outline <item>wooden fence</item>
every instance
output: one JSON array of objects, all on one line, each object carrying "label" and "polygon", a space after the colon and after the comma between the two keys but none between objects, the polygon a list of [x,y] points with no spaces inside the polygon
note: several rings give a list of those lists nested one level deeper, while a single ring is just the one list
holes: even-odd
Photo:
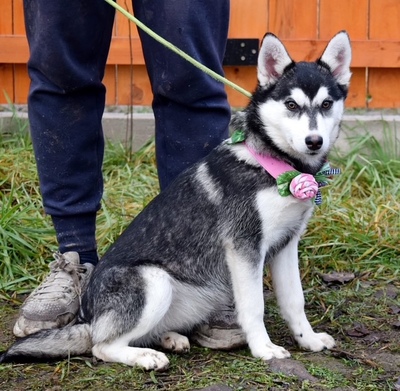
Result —
[{"label": "wooden fence", "polygon": [[[294,60],[312,60],[317,58],[330,38],[337,32],[344,29],[350,34],[353,50],[352,70],[353,74],[347,106],[361,108],[391,108],[400,107],[400,0],[231,0],[230,38],[261,38],[269,30],[282,39]],[[123,16],[117,13],[114,31],[104,82],[107,88],[107,105],[151,105],[152,96],[136,28]],[[29,84],[26,68],[28,56],[28,48],[25,35],[22,6],[22,0],[0,0],[0,103],[7,103],[6,94],[14,104],[26,104]],[[250,91],[255,87],[255,66],[225,66],[226,77]],[[244,106],[248,99],[227,87],[229,100],[232,106]]]}]

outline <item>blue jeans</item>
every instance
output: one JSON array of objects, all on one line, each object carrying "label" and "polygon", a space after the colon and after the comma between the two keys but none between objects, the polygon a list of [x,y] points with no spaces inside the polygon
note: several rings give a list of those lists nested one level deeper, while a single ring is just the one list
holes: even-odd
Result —
[{"label": "blue jeans", "polygon": [[[24,0],[25,22],[30,51],[28,70],[31,81],[28,104],[30,126],[45,211],[52,217],[61,251],[78,251],[85,260],[93,263],[93,256],[96,252],[95,223],[103,190],[102,167],[104,144],[101,121],[105,103],[105,88],[102,82],[110,44],[115,13],[113,8],[103,0],[74,0],[64,1]],[[155,118],[156,154],[160,186],[163,191],[183,170],[206,155],[228,135],[230,111],[223,86],[140,31],[144,55],[153,93],[153,107]],[[199,0],[133,0],[135,16],[155,31],[221,75],[229,20],[229,0]]]}]

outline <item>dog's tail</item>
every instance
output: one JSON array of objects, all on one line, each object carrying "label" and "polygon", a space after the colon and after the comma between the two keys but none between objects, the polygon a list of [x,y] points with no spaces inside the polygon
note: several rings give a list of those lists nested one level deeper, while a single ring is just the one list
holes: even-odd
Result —
[{"label": "dog's tail", "polygon": [[43,362],[66,358],[72,356],[91,354],[92,343],[89,324],[77,324],[72,326],[59,329],[42,330],[36,333],[17,340],[7,351],[0,353],[0,364],[5,363],[16,363],[39,362]]}]

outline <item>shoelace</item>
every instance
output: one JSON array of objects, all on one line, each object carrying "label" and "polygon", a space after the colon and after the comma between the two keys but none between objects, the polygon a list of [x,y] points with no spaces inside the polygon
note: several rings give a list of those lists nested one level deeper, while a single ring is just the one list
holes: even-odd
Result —
[{"label": "shoelace", "polygon": [[81,287],[79,274],[83,273],[87,270],[85,266],[80,264],[76,264],[67,260],[63,254],[58,252],[54,254],[55,260],[49,264],[50,269],[50,273],[49,275],[42,284],[40,289],[36,292],[37,295],[42,294],[48,293],[54,290],[51,289],[54,284],[54,280],[57,276],[60,280],[64,280],[65,284],[60,283],[60,287],[64,288],[70,286],[70,281],[68,278],[64,278],[60,272],[64,272],[68,274],[71,278],[73,283],[73,287],[78,295],[81,296]]}]

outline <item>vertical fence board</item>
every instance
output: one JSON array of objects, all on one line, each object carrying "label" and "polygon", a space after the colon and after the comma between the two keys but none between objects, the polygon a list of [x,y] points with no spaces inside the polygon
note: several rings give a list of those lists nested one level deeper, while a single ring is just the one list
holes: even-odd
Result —
[{"label": "vertical fence board", "polygon": [[26,104],[27,99],[30,85],[30,80],[27,73],[27,69],[26,64],[16,64],[12,67],[14,67],[14,87],[15,91],[14,96],[14,103],[19,104]]},{"label": "vertical fence board", "polygon": [[368,87],[369,102],[368,107],[373,109],[378,108],[396,108],[400,107],[400,69],[371,68],[369,71],[369,89]]},{"label": "vertical fence board", "polygon": [[333,1],[327,0],[321,0],[320,9],[319,32],[319,39],[329,39],[339,31],[346,30],[349,34],[352,40],[358,39],[362,40],[367,38],[368,30],[368,0],[337,0]]},{"label": "vertical fence board", "polygon": [[[369,68],[368,90],[368,94],[370,98],[368,108],[394,108],[400,106],[400,69]],[[400,0],[370,0],[370,15],[369,38],[381,40],[399,40],[400,36]]]},{"label": "vertical fence board", "polygon": [[[8,98],[12,103],[14,100],[14,81],[13,66],[10,64],[0,64],[0,104],[6,104]],[[12,14],[13,0],[2,0],[2,3],[0,15],[0,35],[7,35],[12,34],[12,27],[13,23]]]},{"label": "vertical fence board", "polygon": [[[365,40],[368,36],[368,0],[341,0],[331,1],[321,0],[320,10],[319,33],[321,39],[329,39],[339,31],[346,30],[349,34],[351,40]],[[366,68],[353,68],[351,81],[348,98],[346,104],[347,107],[361,107],[365,105],[366,101]]]},{"label": "vertical fence board", "polygon": [[346,107],[351,108],[361,107],[365,107],[367,98],[367,94],[366,81],[367,80],[366,73],[366,68],[352,68],[352,74],[348,96],[346,102]]},{"label": "vertical fence board", "polygon": [[13,1],[11,0],[2,0],[0,16],[0,33],[1,35],[8,34],[12,34],[12,30],[13,20],[12,15]]},{"label": "vertical fence board", "polygon": [[[304,0],[300,1],[296,0],[269,0],[269,30],[283,40],[292,38],[301,39],[309,38],[313,39],[317,38],[317,12],[318,0]],[[293,59],[298,61],[303,59]]]},{"label": "vertical fence board", "polygon": [[105,70],[105,74],[103,79],[103,83],[106,87],[106,105],[111,106],[117,105],[116,101],[117,97],[116,78],[116,72],[115,70],[116,66],[114,65],[107,65]]},{"label": "vertical fence board", "polygon": [[385,39],[400,40],[400,0],[370,0],[370,15],[369,38],[372,39]]},{"label": "vertical fence board", "polygon": [[[128,48],[132,63],[131,65],[117,65],[115,68],[115,77],[116,93],[115,104],[120,105],[151,105],[151,95],[150,84],[148,80],[147,73],[145,73],[146,82],[143,83],[143,71],[146,68],[142,65],[133,65],[133,52],[131,55],[131,46]],[[117,12],[116,19],[116,36],[134,39],[139,37],[136,25],[119,12]],[[127,11],[133,14],[132,1],[125,1],[120,3]],[[132,84],[131,69],[133,73],[133,82]],[[140,85],[144,84],[142,88],[137,86]]]},{"label": "vertical fence board", "polygon": [[14,15],[13,20],[13,33],[16,35],[25,35],[24,13],[23,12],[23,0],[13,0],[13,11]]},{"label": "vertical fence board", "polygon": [[[17,104],[25,104],[27,100],[29,89],[30,84],[30,80],[27,73],[27,68],[26,64],[14,64],[14,102]],[[23,0],[13,0],[13,12],[14,16],[13,27],[13,35],[26,35],[24,20],[23,5]]]},{"label": "vertical fence board", "polygon": [[[253,92],[256,86],[257,78],[256,67],[237,67],[229,66],[224,69],[225,73],[225,77],[246,90],[250,92]],[[239,107],[243,107],[247,105],[250,99],[239,92],[234,90],[230,87],[226,87],[228,99],[232,106]]]},{"label": "vertical fence board", "polygon": [[[237,0],[231,2],[229,38],[253,38],[261,40],[268,30],[268,0],[252,0],[252,4],[250,8],[248,0]],[[256,85],[256,71],[255,67],[240,66],[228,66],[224,68],[225,73],[225,77],[248,91],[252,92]],[[229,87],[226,87],[228,101],[238,107],[242,107],[248,104],[248,98]]]},{"label": "vertical fence board", "polygon": [[152,101],[152,96],[150,84],[148,78],[146,69],[144,65],[138,65],[133,68],[133,84],[131,84],[130,65],[118,66],[118,73],[117,84],[118,96],[117,105],[150,105]]},{"label": "vertical fence board", "polygon": [[[116,12],[115,27],[115,36],[124,36],[128,37],[130,34],[132,38],[137,38],[138,36],[136,25],[119,12]],[[127,0],[123,2],[119,2],[120,5],[130,13],[133,14],[132,2],[131,0]]]},{"label": "vertical fence board", "polygon": [[268,0],[251,0],[251,6],[249,6],[249,0],[236,0],[231,2],[230,21],[229,34],[229,38],[257,38],[261,39],[268,29]]},{"label": "vertical fence board", "polygon": [[10,102],[14,102],[15,99],[14,94],[14,85],[13,68],[13,64],[0,64],[0,104],[7,104],[9,98]]}]

